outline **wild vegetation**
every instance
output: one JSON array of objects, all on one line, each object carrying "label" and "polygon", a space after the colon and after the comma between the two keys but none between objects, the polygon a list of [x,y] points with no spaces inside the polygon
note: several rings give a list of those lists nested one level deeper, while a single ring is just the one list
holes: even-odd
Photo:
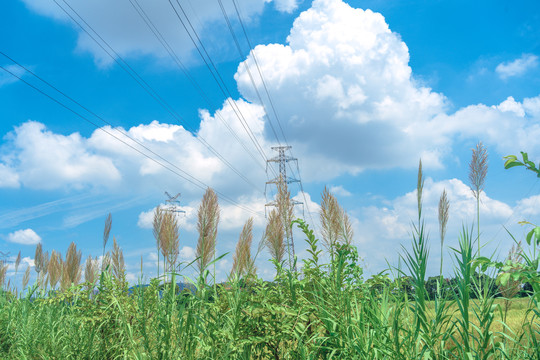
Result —
[{"label": "wild vegetation", "polygon": [[[215,263],[225,255],[217,256],[215,248],[218,237],[219,207],[215,193],[208,189],[199,208],[197,228],[199,233],[195,262],[189,264],[178,264],[178,224],[174,214],[161,208],[155,210],[153,231],[159,256],[158,276],[146,286],[129,287],[126,280],[123,254],[114,238],[112,249],[106,250],[112,223],[110,215],[106,220],[103,238],[103,261],[88,256],[83,266],[81,253],[72,243],[64,256],[53,250],[50,255],[37,245],[35,257],[36,283],[29,287],[30,267],[25,270],[22,293],[5,283],[6,265],[0,266],[0,283],[4,285],[0,297],[0,358],[7,359],[373,359],[540,359],[540,293],[539,260],[540,228],[535,226],[526,238],[526,249],[518,241],[503,262],[479,256],[480,240],[473,228],[462,227],[458,248],[450,249],[455,265],[453,278],[445,279],[441,273],[428,279],[429,241],[423,220],[422,195],[424,179],[420,162],[417,185],[418,215],[412,226],[411,250],[402,250],[403,269],[391,268],[368,279],[364,278],[349,218],[334,196],[325,188],[322,197],[320,218],[322,238],[320,242],[304,220],[292,218],[292,208],[285,184],[280,185],[276,208],[270,213],[266,230],[255,254],[251,253],[253,238],[253,220],[249,219],[243,228],[233,257],[233,266],[227,282],[219,284],[215,281]],[[292,226],[299,227],[305,236],[309,255],[298,267],[298,259],[285,248]],[[277,273],[272,282],[263,281],[257,275],[255,261],[266,248]],[[441,250],[444,244],[450,205],[445,191],[439,203],[439,229]],[[190,288],[181,290],[177,284],[187,266],[196,266],[200,274]],[[507,158],[506,168],[521,165],[536,169],[525,156],[522,163],[515,157]],[[483,180],[471,175],[473,192],[479,201]],[[487,162],[480,161],[474,171],[484,178]]]}]

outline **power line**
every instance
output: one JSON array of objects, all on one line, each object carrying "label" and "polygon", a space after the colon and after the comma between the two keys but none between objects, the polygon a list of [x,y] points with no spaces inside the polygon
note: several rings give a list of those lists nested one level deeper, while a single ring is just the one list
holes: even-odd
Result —
[{"label": "power line", "polygon": [[[250,70],[247,61],[243,62],[251,82],[258,98],[261,104],[265,110],[265,117],[267,118],[270,125],[273,133],[279,145],[281,145],[277,134],[274,127],[267,114],[266,108],[260,94]],[[240,56],[239,61],[242,62],[242,50],[239,43],[238,39],[235,34],[228,16],[226,11],[221,0],[218,0],[222,13],[226,21],[229,30],[235,43],[237,49]]]},{"label": "power line", "polygon": [[[178,170],[178,172],[140,150],[101,127],[91,120],[70,107],[22,78],[13,72],[3,66],[0,65],[0,68],[27,85],[72,113],[81,118],[100,130],[154,162],[197,187],[205,191],[209,186],[172,163],[150,150],[128,135],[124,134],[128,138],[144,148],[148,150],[162,160]],[[103,121],[106,121],[95,114],[70,97],[34,74],[18,63],[1,51],[0,52],[2,55],[9,59],[14,63],[50,86],[65,97],[81,107],[83,109]],[[215,192],[226,201],[244,210],[255,214],[259,214],[255,211],[242,205],[218,191]]]},{"label": "power line", "polygon": [[[249,38],[243,21],[238,7],[235,0],[232,0],[234,7],[242,29],[250,50],[250,54],[252,55],[264,88],[275,117],[281,131],[281,133],[286,144],[289,145],[283,129],[273,102],[269,92],[260,67],[253,47]],[[264,107],[262,100],[261,99],[261,103]]]},{"label": "power line", "polygon": [[[205,64],[214,79],[241,123],[244,129],[257,150],[265,162],[267,158],[261,146],[251,130],[246,120],[235,102],[232,101],[232,95],[226,85],[218,70],[197,33],[179,1],[175,0],[177,4],[184,16],[193,34],[190,32],[186,23],[182,18],[173,4],[171,0],[169,0],[169,3],[173,9],[177,18],[178,18]],[[203,54],[203,50],[206,55],[206,58]],[[194,36],[198,39],[195,41]]]},{"label": "power line", "polygon": [[[286,145],[289,146],[289,144],[282,126],[271,96],[267,86],[253,47],[250,40],[243,22],[241,14],[238,6],[237,5],[236,0],[232,0],[236,13],[244,35],[250,49],[250,53],[252,56],[260,77],[266,94],[274,115],[281,131],[284,140]],[[303,187],[303,183],[300,172],[299,167],[297,162],[298,176],[299,182],[303,198],[306,205],[307,211],[313,225],[314,227],[315,225],[309,206]],[[256,91],[262,106],[264,107],[264,103],[261,98],[252,78],[253,85]],[[289,163],[289,167],[294,175],[294,171]],[[220,3],[221,5],[221,0],[218,0]],[[246,61],[246,68],[247,66],[247,59]],[[250,77],[251,79],[251,73],[249,73]],[[232,28],[230,27],[231,31],[232,33]],[[277,134],[276,137],[277,140]]]},{"label": "power line", "polygon": [[[216,108],[216,106],[212,103],[207,95],[197,82],[191,75],[174,50],[167,41],[142,7],[137,0],[129,0],[131,4],[153,34],[164,48],[175,63],[189,80],[192,85],[210,108]],[[221,115],[221,113],[216,111],[215,115],[226,127],[233,136],[240,144],[248,154],[249,154],[256,164],[260,166],[263,171],[264,169],[258,160],[254,156],[252,152],[246,146],[236,133]]]},{"label": "power line", "polygon": [[[79,15],[77,11],[64,0],[63,1],[77,16],[110,50],[116,56],[114,56],[91,34],[61,5],[55,0],[53,0],[57,5],[61,9],[108,55],[150,95],[161,106],[175,119],[191,132],[196,133],[194,129],[190,127],[187,123],[147,82],[109,45],[107,41],[106,41]],[[253,182],[248,179],[222,156],[218,151],[214,148],[201,136],[197,134],[195,138],[207,148],[227,166],[247,183],[258,191],[260,191]]]}]

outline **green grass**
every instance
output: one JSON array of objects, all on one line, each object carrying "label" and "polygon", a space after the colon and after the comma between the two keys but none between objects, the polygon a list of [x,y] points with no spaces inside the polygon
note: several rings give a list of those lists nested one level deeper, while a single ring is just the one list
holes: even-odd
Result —
[{"label": "green grass", "polygon": [[[471,300],[466,304],[459,298],[426,300],[423,306],[395,289],[400,285],[392,281],[381,287],[361,279],[354,248],[340,248],[333,264],[322,265],[312,260],[305,265],[303,274],[280,270],[274,282],[270,283],[257,279],[250,283],[232,282],[227,289],[209,286],[200,289],[192,296],[188,292],[176,293],[172,287],[166,287],[163,296],[159,296],[159,280],[153,280],[150,286],[128,295],[128,284],[105,271],[97,283],[98,295],[92,295],[87,284],[72,287],[64,292],[48,293],[38,290],[19,299],[7,291],[0,294],[0,358],[5,359],[331,359],[463,359],[538,359],[539,316],[532,311],[539,308],[528,299],[514,299],[504,326],[499,309],[502,299]],[[468,332],[463,332],[466,325],[460,312],[465,305],[469,319]],[[317,240],[311,239],[311,249],[317,252]],[[466,335],[468,345],[463,344]]]},{"label": "green grass", "polygon": [[[0,290],[0,359],[306,359],[535,359],[540,360],[540,277],[538,273],[539,254],[533,242],[533,253],[517,268],[512,264],[497,263],[485,258],[474,258],[472,230],[462,229],[457,249],[452,249],[455,265],[453,282],[445,282],[444,292],[427,287],[426,271],[430,253],[421,213],[421,186],[424,181],[419,173],[418,224],[414,225],[411,250],[401,254],[407,270],[390,269],[364,281],[356,248],[347,242],[331,242],[330,264],[322,264],[320,242],[302,220],[293,221],[304,233],[310,257],[303,260],[302,272],[296,272],[296,259],[290,264],[273,260],[277,274],[273,282],[265,282],[249,271],[245,278],[231,280],[224,286],[207,281],[216,275],[203,268],[194,293],[187,291],[178,292],[174,282],[183,274],[170,273],[151,280],[149,286],[136,288],[130,295],[124,273],[121,252],[111,258],[111,264],[93,282],[67,286],[65,276],[61,276],[61,290],[51,290],[43,276],[21,297],[12,289]],[[491,291],[493,279],[476,275],[499,271],[500,279],[508,279],[528,281],[534,290],[530,298],[510,300],[510,308]],[[70,258],[80,261],[80,254],[73,245]],[[63,263],[54,276],[73,269]],[[211,266],[223,257],[218,257],[206,266]]]}]

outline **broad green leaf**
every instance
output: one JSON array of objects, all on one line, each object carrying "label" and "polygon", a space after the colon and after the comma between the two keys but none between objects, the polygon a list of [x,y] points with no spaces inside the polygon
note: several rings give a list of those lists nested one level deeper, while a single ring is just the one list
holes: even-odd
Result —
[{"label": "broad green leaf", "polygon": [[526,241],[528,245],[531,245],[531,239],[534,233],[534,229],[532,230],[528,233],[526,237]]},{"label": "broad green leaf", "polygon": [[505,286],[507,284],[511,274],[509,273],[504,273],[499,277],[499,281],[502,286]]},{"label": "broad green leaf", "polygon": [[540,227],[535,227],[533,230],[534,232],[537,244],[539,244],[540,242]]},{"label": "broad green leaf", "polygon": [[518,161],[510,161],[510,160],[506,162],[505,161],[504,168],[507,169],[517,166],[523,166],[524,164]]}]

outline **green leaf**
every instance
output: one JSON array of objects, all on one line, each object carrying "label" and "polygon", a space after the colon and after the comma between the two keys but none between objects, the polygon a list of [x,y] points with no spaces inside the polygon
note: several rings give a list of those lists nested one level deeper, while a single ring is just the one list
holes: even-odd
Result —
[{"label": "green leaf", "polygon": [[524,152],[521,152],[522,156],[524,162],[527,162],[528,160],[528,154]]},{"label": "green leaf", "polygon": [[533,229],[535,236],[537,245],[540,244],[540,227],[536,227]]},{"label": "green leaf", "polygon": [[499,283],[503,286],[505,286],[507,284],[511,274],[509,273],[503,273],[499,278]]},{"label": "green leaf", "polygon": [[506,162],[504,166],[505,169],[507,169],[517,166],[523,166],[524,164],[520,162],[516,162],[518,161],[514,162]]},{"label": "green leaf", "polygon": [[526,239],[526,241],[528,245],[531,245],[531,239],[534,233],[534,229],[533,229],[527,234]]}]

